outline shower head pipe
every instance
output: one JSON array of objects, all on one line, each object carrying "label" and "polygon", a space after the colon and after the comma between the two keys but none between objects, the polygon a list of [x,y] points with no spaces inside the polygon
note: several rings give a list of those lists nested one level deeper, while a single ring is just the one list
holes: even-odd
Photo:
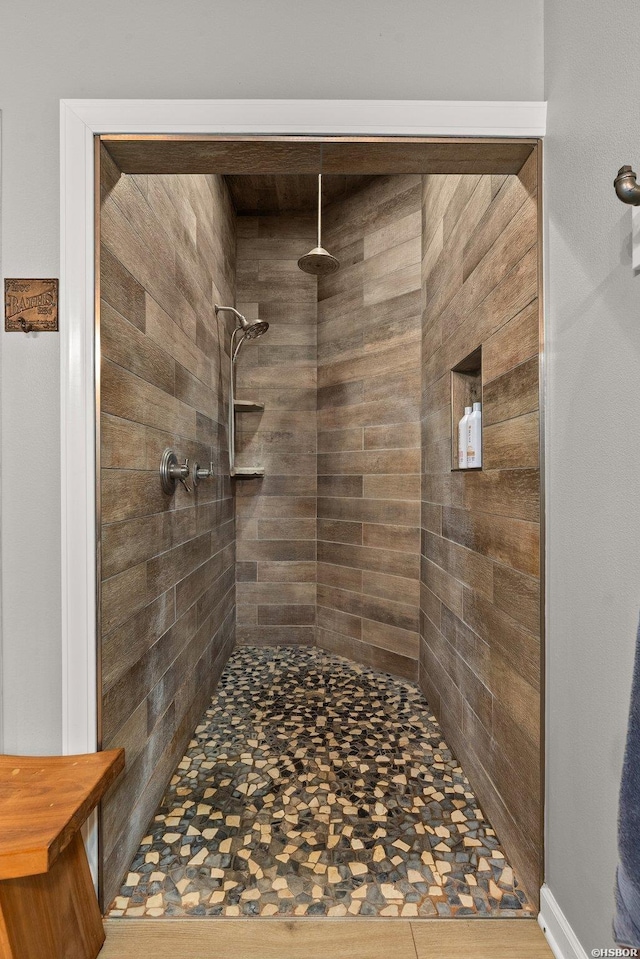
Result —
[{"label": "shower head pipe", "polygon": [[243,337],[239,342],[234,354],[232,350],[232,358],[235,359],[241,344],[245,338],[254,339],[266,333],[269,327],[268,323],[259,319],[250,321],[241,313],[233,307],[228,307],[215,305],[215,310],[216,316],[221,312],[232,312],[240,324],[234,331],[234,335],[239,329],[244,333]]}]

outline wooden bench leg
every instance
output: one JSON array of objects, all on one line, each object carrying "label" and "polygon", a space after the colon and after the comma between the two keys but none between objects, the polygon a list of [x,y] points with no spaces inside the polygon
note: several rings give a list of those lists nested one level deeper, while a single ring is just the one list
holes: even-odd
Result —
[{"label": "wooden bench leg", "polygon": [[105,939],[102,920],[81,835],[77,832],[72,841],[56,860],[49,872],[38,875],[0,881],[0,959],[96,959]]}]

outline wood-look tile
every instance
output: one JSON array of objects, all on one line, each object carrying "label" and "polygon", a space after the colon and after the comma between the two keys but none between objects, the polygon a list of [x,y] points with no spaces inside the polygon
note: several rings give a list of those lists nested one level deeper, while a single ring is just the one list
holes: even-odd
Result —
[{"label": "wood-look tile", "polygon": [[259,625],[294,625],[299,626],[314,625],[316,621],[316,604],[311,605],[295,604],[293,605],[269,605],[257,607],[257,621]]},{"label": "wood-look tile", "polygon": [[[422,406],[423,475],[421,625],[422,636],[420,680],[451,741],[474,778],[473,782],[526,884],[535,890],[540,872],[540,849],[532,835],[539,819],[540,797],[535,781],[539,760],[539,549],[538,350],[536,165],[532,157],[521,177],[493,175],[477,180],[452,176],[423,178],[422,279],[424,284]],[[471,474],[451,473],[446,416],[449,406],[449,370],[479,346],[483,345],[484,425],[483,471]],[[515,733],[511,740],[502,732],[499,746],[493,736],[497,704]],[[518,750],[518,738],[528,746]],[[526,801],[517,800],[526,789]]]},{"label": "wood-look tile", "polygon": [[137,613],[131,616],[118,628],[104,634],[101,651],[101,664],[103,689],[107,689],[122,676],[126,674],[141,657],[175,621],[175,603],[173,590],[169,590],[144,607]]},{"label": "wood-look tile", "polygon": [[303,497],[316,496],[316,477],[312,475],[305,475],[293,474],[291,475],[267,475],[256,483],[235,483],[235,494],[237,498],[252,498],[257,495],[282,497],[287,496]]},{"label": "wood-look tile", "polygon": [[381,572],[386,572],[408,578],[418,578],[419,572],[419,556],[394,551],[331,543],[318,542],[318,561],[366,570]]},{"label": "wood-look tile", "polygon": [[348,476],[317,476],[317,491],[318,497],[328,498],[357,497],[362,497],[363,493],[363,476],[350,475]]},{"label": "wood-look tile", "polygon": [[364,428],[364,449],[387,449],[420,448],[420,426],[417,422],[373,427]]},{"label": "wood-look tile", "polygon": [[239,645],[273,646],[288,645],[313,646],[316,642],[316,626],[294,626],[286,625],[270,626],[262,624],[257,626],[247,625],[238,625],[236,631],[236,640]]},{"label": "wood-look tile", "polygon": [[[423,615],[428,618],[436,629],[440,629],[443,607],[441,600],[422,582],[420,584],[420,608]],[[423,636],[426,628],[421,623],[421,636]]]},{"label": "wood-look tile", "polygon": [[317,522],[317,537],[318,541],[363,545],[363,529],[362,524],[338,520],[320,519]]},{"label": "wood-look tile", "polygon": [[147,602],[147,566],[143,563],[117,574],[102,583],[101,620],[102,628],[105,633],[117,627],[144,607]]},{"label": "wood-look tile", "polygon": [[499,469],[537,468],[539,464],[539,413],[534,412],[484,428],[483,433],[483,459],[485,470]]},{"label": "wood-look tile", "polygon": [[387,474],[419,473],[420,465],[420,454],[418,450],[375,450],[339,452],[318,454],[318,473],[327,475],[346,474]]},{"label": "wood-look tile", "polygon": [[271,582],[237,582],[236,595],[238,603],[253,603],[257,605],[262,605],[284,603],[290,605],[298,603],[309,605],[315,603],[316,588],[314,583],[290,582],[280,583],[277,594]]},{"label": "wood-look tile", "polygon": [[518,212],[521,206],[531,198],[524,185],[517,176],[508,177],[498,194],[493,196],[493,201],[466,244],[463,253],[463,279],[466,280],[490,249],[500,238]]},{"label": "wood-look tile", "polygon": [[416,554],[420,547],[420,530],[416,527],[411,527],[373,523],[362,525],[362,545],[380,548],[384,548]]},{"label": "wood-look tile", "polygon": [[111,525],[104,526],[102,534],[102,574],[105,579],[131,566],[136,565],[170,548],[196,536],[196,517],[194,509],[166,511]]},{"label": "wood-look tile", "polygon": [[230,646],[230,615],[233,610],[233,516],[228,479],[202,486],[195,501],[180,487],[172,498],[161,492],[157,468],[164,448],[172,445],[181,456],[222,467],[225,451],[223,396],[227,394],[228,369],[225,357],[230,330],[214,321],[213,300],[234,302],[235,219],[226,186],[214,177],[123,177],[110,159],[103,166],[101,225],[101,423],[102,587],[103,741],[128,747],[128,771],[103,804],[104,895],[110,900],[204,705],[210,695]]},{"label": "wood-look tile", "polygon": [[[489,643],[492,637],[486,638],[486,632],[484,639],[446,606],[442,603],[439,618],[439,632],[465,663],[476,675],[486,687],[491,688],[491,647]],[[489,731],[493,728],[490,716],[488,724]]]},{"label": "wood-look tile", "polygon": [[459,317],[468,315],[498,284],[518,263],[535,244],[537,237],[537,219],[535,205],[527,203],[523,205],[484,258],[450,301],[442,314],[443,330],[450,333],[458,324]]},{"label": "wood-look tile", "polygon": [[266,561],[310,561],[315,559],[316,546],[315,541],[295,540],[269,540],[249,541],[239,541],[237,545],[236,554],[238,561],[255,561],[259,562]]},{"label": "wood-look tile", "polygon": [[297,496],[293,495],[283,496],[272,495],[267,497],[255,496],[237,497],[236,506],[236,517],[247,516],[258,519],[264,518],[273,520],[280,518],[315,518],[316,512],[316,498],[311,496]]},{"label": "wood-look tile", "polygon": [[348,590],[352,590],[357,593],[361,591],[363,582],[363,573],[360,569],[348,568],[335,564],[323,562],[317,562],[317,577],[318,585],[322,584],[339,587]]},{"label": "wood-look tile", "polygon": [[495,565],[494,574],[494,601],[496,606],[534,634],[538,634],[540,629],[540,583],[537,578],[529,577],[507,567]]},{"label": "wood-look tile", "polygon": [[443,512],[443,536],[467,548],[534,577],[539,574],[539,538],[540,532],[538,524],[491,514],[444,507]]},{"label": "wood-look tile", "polygon": [[461,582],[471,587],[491,600],[494,590],[493,583],[494,565],[491,560],[477,552],[441,536],[426,531],[423,538],[423,555],[438,566],[449,573]]},{"label": "wood-look tile", "polygon": [[312,583],[316,582],[316,561],[281,562],[273,561],[262,561],[257,564],[257,582],[274,582],[283,583],[287,582]]},{"label": "wood-look tile", "polygon": [[516,469],[490,469],[463,475],[463,488],[462,505],[469,510],[486,512],[496,515],[509,516],[538,523],[540,515],[540,476],[538,468],[526,469]]},{"label": "wood-look tile", "polygon": [[420,593],[418,580],[399,577],[387,574],[368,571],[363,571],[361,589],[363,594],[407,604],[414,607],[418,606]]},{"label": "wood-look tile", "polygon": [[364,483],[363,496],[367,499],[398,500],[420,500],[420,476],[413,474],[395,474],[379,475],[364,475]]},{"label": "wood-look tile", "polygon": [[352,615],[336,609],[324,606],[319,603],[317,607],[317,624],[319,628],[330,631],[339,635],[356,639],[362,639],[362,620],[360,615]]},{"label": "wood-look tile", "polygon": [[172,396],[105,359],[102,364],[101,399],[104,412],[160,429],[164,429],[194,440],[196,433],[196,420],[195,411]]},{"label": "wood-look tile", "polygon": [[182,576],[182,569],[179,574],[180,578],[175,586],[177,615],[181,615],[203,596],[214,583],[216,585],[212,595],[219,598],[226,590],[226,585],[219,578],[233,566],[233,557],[232,548],[224,547],[191,571]]},{"label": "wood-look tile", "polygon": [[129,322],[140,330],[145,331],[145,290],[123,266],[114,254],[105,247],[101,250],[100,267],[100,288],[101,298]]},{"label": "wood-look tile", "polygon": [[122,717],[130,715],[137,706],[146,699],[160,679],[196,630],[196,614],[193,608],[167,630],[161,637],[135,664],[133,668],[106,691],[104,697],[103,735],[108,736],[121,724]]},{"label": "wood-look tile", "polygon": [[236,563],[236,576],[238,581],[247,582],[257,581],[257,568],[258,564],[255,562]]},{"label": "wood-look tile", "polygon": [[259,519],[257,522],[258,538],[264,540],[281,540],[285,539],[294,540],[314,540],[316,533],[316,519],[280,518],[275,519]]},{"label": "wood-look tile", "polygon": [[412,500],[391,500],[371,498],[361,498],[341,496],[331,496],[327,497],[318,495],[318,517],[322,518],[367,523],[381,523],[399,526],[419,526],[420,516],[420,502]]},{"label": "wood-look tile", "polygon": [[364,448],[363,441],[363,430],[359,428],[357,429],[337,430],[322,432],[318,432],[318,453],[330,452],[350,450],[361,450]]},{"label": "wood-look tile", "polygon": [[175,395],[175,362],[172,357],[159,347],[146,335],[111,308],[107,301],[102,301],[100,336],[102,356],[133,373],[170,395]]},{"label": "wood-look tile", "polygon": [[317,644],[321,648],[349,658],[364,665],[369,666],[394,675],[412,680],[416,678],[418,666],[417,658],[407,655],[403,655],[385,648],[352,638],[346,637],[318,626],[317,633]]},{"label": "wood-look tile", "polygon": [[538,357],[535,356],[484,385],[483,394],[484,423],[485,427],[536,411],[539,405],[538,382]]},{"label": "wood-look tile", "polygon": [[464,611],[459,617],[482,638],[491,643],[492,648],[499,650],[501,656],[512,670],[528,682],[532,688],[539,690],[541,659],[539,638],[530,633],[509,616],[475,592],[465,589],[464,596]]},{"label": "wood-look tile", "polygon": [[463,589],[463,584],[446,571],[427,559],[423,557],[423,573],[422,578],[425,584],[441,602],[458,615],[462,617]]},{"label": "wood-look tile", "polygon": [[149,595],[154,597],[182,580],[196,568],[210,558],[211,550],[211,536],[207,533],[156,556],[147,563],[147,579]]},{"label": "wood-look tile", "polygon": [[537,298],[490,337],[483,346],[483,375],[487,383],[537,354],[539,346],[539,314]]},{"label": "wood-look tile", "polygon": [[411,239],[421,237],[421,213],[419,209],[403,217],[395,220],[381,228],[365,234],[364,239],[364,258],[368,259],[380,253],[398,246]]},{"label": "wood-look tile", "polygon": [[354,587],[349,584],[340,588],[332,584],[319,583],[317,591],[317,602],[319,606],[341,611],[358,618],[362,615],[363,601],[359,584]]},{"label": "wood-look tile", "polygon": [[361,598],[362,616],[378,623],[417,633],[419,629],[419,611],[417,603],[407,604],[385,598],[375,597],[363,594]]},{"label": "wood-look tile", "polygon": [[147,467],[145,445],[146,429],[143,425],[102,413],[100,420],[100,438],[101,442],[100,451],[102,468],[108,468],[134,470],[143,470]]}]

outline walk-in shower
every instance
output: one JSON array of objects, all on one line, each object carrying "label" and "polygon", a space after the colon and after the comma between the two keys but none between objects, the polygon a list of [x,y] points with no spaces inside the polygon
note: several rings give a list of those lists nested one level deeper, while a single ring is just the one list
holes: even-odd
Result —
[{"label": "walk-in shower", "polygon": [[242,468],[235,468],[235,415],[237,404],[235,397],[235,364],[241,348],[245,340],[255,339],[266,333],[269,328],[268,322],[259,319],[249,320],[241,313],[233,307],[215,305],[215,312],[217,317],[220,313],[228,312],[232,313],[239,323],[234,329],[231,336],[230,351],[230,363],[228,425],[229,468],[230,477],[242,476],[246,477],[259,476],[263,475],[264,470],[258,467]]}]

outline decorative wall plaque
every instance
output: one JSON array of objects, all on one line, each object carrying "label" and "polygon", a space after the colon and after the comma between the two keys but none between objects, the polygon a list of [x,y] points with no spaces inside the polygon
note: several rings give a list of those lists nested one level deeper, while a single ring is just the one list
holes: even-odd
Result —
[{"label": "decorative wall plaque", "polygon": [[58,279],[5,279],[5,331],[21,331],[27,333],[33,331],[58,331]]}]

